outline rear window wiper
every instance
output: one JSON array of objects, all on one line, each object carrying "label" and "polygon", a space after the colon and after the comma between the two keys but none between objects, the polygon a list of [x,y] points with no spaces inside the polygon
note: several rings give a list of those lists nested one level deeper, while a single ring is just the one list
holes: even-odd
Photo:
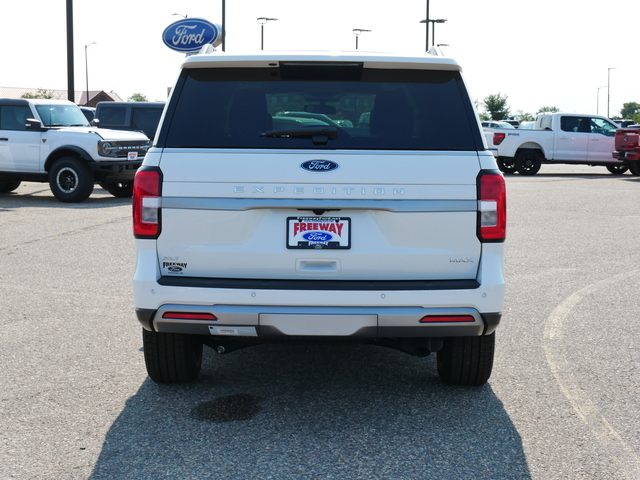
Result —
[{"label": "rear window wiper", "polygon": [[322,145],[327,144],[328,140],[333,140],[337,138],[338,134],[338,130],[336,127],[328,126],[310,126],[306,127],[285,129],[271,130],[260,134],[261,137],[278,138],[311,138],[314,144]]}]

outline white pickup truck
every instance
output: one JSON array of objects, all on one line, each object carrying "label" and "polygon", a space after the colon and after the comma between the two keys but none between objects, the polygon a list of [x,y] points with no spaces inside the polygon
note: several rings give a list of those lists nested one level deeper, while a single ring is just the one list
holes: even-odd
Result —
[{"label": "white pickup truck", "polygon": [[618,126],[610,120],[602,116],[560,113],[542,113],[537,116],[533,129],[493,129],[485,128],[485,135],[489,149],[495,156],[500,170],[506,173],[518,172],[523,175],[535,175],[543,163],[581,164],[593,166],[605,166],[612,174],[623,174],[628,168],[624,161],[612,158],[611,153],[614,149],[614,136]]}]

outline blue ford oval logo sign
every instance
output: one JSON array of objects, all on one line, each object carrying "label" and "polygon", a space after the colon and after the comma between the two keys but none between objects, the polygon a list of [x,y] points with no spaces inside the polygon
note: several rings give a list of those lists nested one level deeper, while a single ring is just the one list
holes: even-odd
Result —
[{"label": "blue ford oval logo sign", "polygon": [[337,170],[340,166],[335,162],[329,160],[317,159],[314,160],[310,160],[302,163],[301,168],[307,171],[314,172],[325,173]]},{"label": "blue ford oval logo sign", "polygon": [[220,26],[203,19],[197,18],[185,18],[170,25],[163,31],[163,41],[166,46],[173,50],[185,53],[196,52],[200,50],[204,45],[211,44],[215,47],[221,43],[221,30]]},{"label": "blue ford oval logo sign", "polygon": [[310,242],[327,242],[332,240],[333,236],[325,232],[315,231],[313,232],[309,232],[302,235],[303,239]]}]

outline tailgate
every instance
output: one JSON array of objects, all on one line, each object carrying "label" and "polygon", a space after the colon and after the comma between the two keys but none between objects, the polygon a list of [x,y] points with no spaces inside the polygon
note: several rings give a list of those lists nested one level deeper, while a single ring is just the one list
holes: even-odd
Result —
[{"label": "tailgate", "polygon": [[615,138],[615,149],[625,151],[636,150],[640,149],[640,129],[621,129],[616,131]]},{"label": "tailgate", "polygon": [[[233,150],[173,149],[161,157],[160,166],[166,180],[162,186],[162,232],[156,243],[162,276],[182,276],[206,278],[371,280],[445,280],[475,279],[481,254],[481,245],[476,234],[477,215],[476,180],[480,168],[477,154],[473,152],[402,152],[384,153],[271,151],[267,153]],[[319,159],[319,153],[322,160],[338,167],[328,171],[304,170],[303,164]]]}]

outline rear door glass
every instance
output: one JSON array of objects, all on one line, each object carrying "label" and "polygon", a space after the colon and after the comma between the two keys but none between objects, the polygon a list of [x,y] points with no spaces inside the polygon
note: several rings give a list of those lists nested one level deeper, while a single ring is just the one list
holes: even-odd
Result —
[{"label": "rear door glass", "polygon": [[184,70],[176,88],[159,139],[159,144],[168,147],[213,148],[335,149],[436,150],[472,151],[481,149],[482,141],[473,109],[458,71],[368,69],[352,64],[282,65],[272,68],[213,68]]},{"label": "rear door glass", "polygon": [[126,107],[122,106],[101,106],[100,110],[99,119],[101,126],[126,126]]},{"label": "rear door glass", "polygon": [[147,131],[155,131],[158,125],[162,112],[162,108],[133,108],[132,121],[132,128]]}]

